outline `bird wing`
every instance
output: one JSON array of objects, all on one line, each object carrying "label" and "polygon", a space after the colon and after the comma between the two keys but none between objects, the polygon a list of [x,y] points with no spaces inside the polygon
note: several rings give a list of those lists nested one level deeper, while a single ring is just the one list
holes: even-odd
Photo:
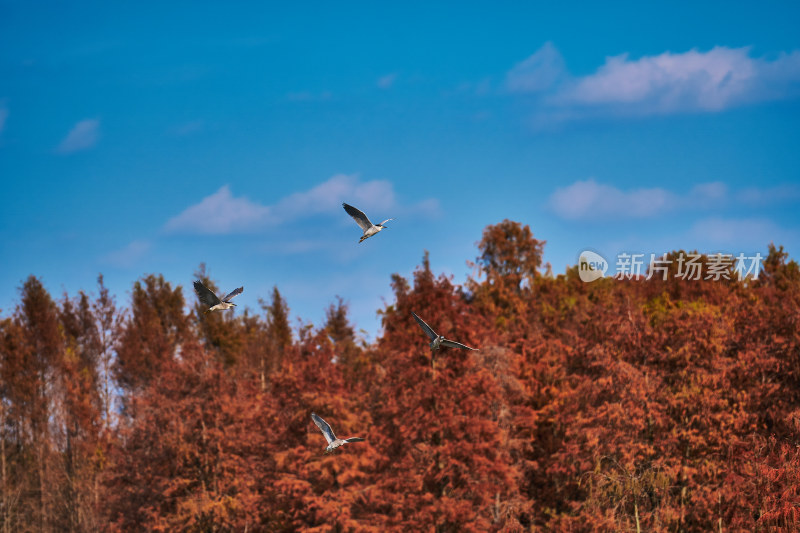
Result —
[{"label": "bird wing", "polygon": [[326,439],[329,444],[337,439],[331,428],[329,424],[320,417],[313,412],[311,416],[314,422],[324,435]]},{"label": "bird wing", "polygon": [[341,204],[345,210],[357,223],[361,227],[364,232],[373,226],[373,225],[366,215],[358,209],[345,203]]},{"label": "bird wing", "polygon": [[440,343],[444,346],[454,348],[460,348],[476,351],[478,350],[457,342],[445,339]]},{"label": "bird wing", "polygon": [[193,285],[199,299],[202,303],[210,308],[220,303],[221,303],[220,299],[209,289],[203,285],[200,281],[195,281]]},{"label": "bird wing", "polygon": [[362,442],[366,440],[363,438],[358,437],[354,437],[352,438],[345,439],[345,442],[347,443],[358,442]]},{"label": "bird wing", "polygon": [[230,302],[231,299],[236,296],[242,293],[243,291],[243,287],[239,287],[231,292],[222,299],[223,302]]},{"label": "bird wing", "polygon": [[395,219],[393,218],[389,218],[391,219],[387,219],[380,223],[379,225],[382,226],[386,224],[386,222],[393,220]]},{"label": "bird wing", "polygon": [[431,327],[420,318],[413,312],[412,313],[413,316],[418,323],[423,329],[427,335],[431,340],[435,340],[437,338],[437,334],[433,331]]}]

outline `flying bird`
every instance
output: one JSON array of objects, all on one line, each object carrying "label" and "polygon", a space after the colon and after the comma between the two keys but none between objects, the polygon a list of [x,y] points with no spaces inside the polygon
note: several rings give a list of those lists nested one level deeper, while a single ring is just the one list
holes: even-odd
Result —
[{"label": "flying bird", "polygon": [[193,285],[200,301],[205,305],[209,307],[205,312],[206,313],[216,310],[225,310],[236,306],[236,304],[230,302],[231,299],[243,292],[243,287],[237,288],[221,299],[216,294],[206,287],[199,281],[194,281]]},{"label": "flying bird", "polygon": [[438,350],[441,346],[455,348],[459,348],[476,351],[476,349],[457,342],[445,339],[443,336],[436,334],[432,328],[413,312],[412,313],[413,317],[422,328],[431,340],[430,345],[432,352]]},{"label": "flying bird", "polygon": [[311,416],[313,421],[322,432],[328,443],[328,445],[325,450],[325,453],[329,453],[346,443],[359,442],[365,441],[365,438],[356,437],[345,439],[338,439],[333,432],[329,424],[316,414],[312,412]]},{"label": "flying bird", "polygon": [[375,226],[362,211],[346,203],[342,203],[343,207],[348,214],[353,218],[363,231],[363,234],[359,241],[359,243],[376,234],[386,227],[384,225],[389,221],[394,220],[393,218],[387,219]]}]

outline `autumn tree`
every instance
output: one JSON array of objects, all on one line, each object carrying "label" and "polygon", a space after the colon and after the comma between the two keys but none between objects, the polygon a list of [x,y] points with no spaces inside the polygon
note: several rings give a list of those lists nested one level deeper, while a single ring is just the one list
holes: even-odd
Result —
[{"label": "autumn tree", "polygon": [[332,344],[336,353],[337,364],[349,379],[355,381],[365,379],[369,368],[369,361],[366,353],[357,343],[354,327],[350,323],[347,315],[348,307],[341,298],[337,297],[337,304],[331,304],[326,311],[326,320],[323,329],[327,337]]},{"label": "autumn tree", "polygon": [[54,396],[58,371],[64,348],[59,323],[57,306],[39,279],[31,275],[21,287],[21,302],[12,321],[6,323],[2,351],[2,378],[6,416],[11,429],[12,440],[15,444],[14,463],[4,475],[4,484],[9,487],[8,518],[11,529],[22,531],[34,529],[49,530],[56,524],[57,485],[52,482],[54,460],[50,419],[57,414]]},{"label": "autumn tree", "polygon": [[383,312],[384,336],[379,342],[376,358],[385,369],[385,379],[373,417],[379,424],[379,432],[372,437],[385,455],[376,491],[371,502],[375,516],[386,527],[400,527],[418,530],[452,531],[518,528],[524,506],[516,490],[518,472],[510,463],[505,437],[495,406],[501,403],[501,389],[496,380],[470,351],[443,348],[432,368],[429,340],[413,319],[411,313],[415,312],[441,333],[473,345],[479,344],[477,321],[469,312],[464,295],[445,277],[434,278],[426,253],[422,267],[415,272],[413,288],[397,276],[393,281],[396,301]]},{"label": "autumn tree", "polygon": [[281,295],[276,285],[273,289],[270,303],[260,300],[261,306],[266,315],[266,325],[265,330],[268,346],[268,352],[262,353],[261,362],[261,368],[262,382],[264,376],[281,363],[287,349],[292,344],[292,333],[289,323],[289,309],[285,299]]},{"label": "autumn tree", "polygon": [[481,253],[476,263],[491,284],[501,283],[510,285],[518,290],[524,282],[531,283],[539,274],[537,269],[541,266],[544,242],[534,238],[529,226],[508,220],[504,221],[496,225],[488,226],[484,231],[482,239],[477,245]]},{"label": "autumn tree", "polygon": [[[82,293],[55,302],[35,276],[24,281],[14,313],[0,317],[0,533],[39,531],[295,531],[551,531],[789,531],[798,529],[800,412],[800,269],[783,248],[770,245],[761,269],[740,282],[731,264],[720,279],[679,277],[690,254],[704,272],[716,257],[679,250],[666,254],[667,274],[582,282],[577,267],[557,275],[538,275],[543,244],[523,225],[508,221],[487,228],[479,245],[478,275],[462,288],[432,271],[427,252],[412,278],[392,275],[393,300],[381,310],[383,332],[372,345],[360,342],[341,298],[328,307],[324,324],[290,327],[286,302],[275,287],[259,315],[186,312],[181,291],[155,274],[135,282],[129,309],[118,309],[100,276],[95,300]],[[314,411],[330,422],[339,437],[366,437],[325,456],[325,439],[309,417]],[[412,311],[444,336],[477,347],[479,351],[443,348],[434,354]],[[214,287],[202,269],[197,276]]]},{"label": "autumn tree", "polygon": [[115,354],[115,347],[123,319],[122,312],[117,308],[115,300],[105,285],[103,277],[101,273],[97,278],[98,288],[98,294],[92,305],[92,311],[96,325],[99,358],[97,371],[98,375],[103,417],[104,430],[107,435],[114,423],[114,401],[115,397],[112,370]]},{"label": "autumn tree", "polygon": [[74,302],[65,296],[60,309],[60,317],[66,347],[58,371],[57,388],[60,398],[60,434],[56,436],[57,447],[60,451],[63,478],[60,501],[61,520],[60,525],[63,529],[71,531],[84,531],[98,528],[96,513],[100,496],[97,489],[97,477],[101,466],[94,453],[100,443],[102,400],[100,391],[98,370],[102,349],[101,339],[88,296],[82,291]]},{"label": "autumn tree", "polygon": [[[501,329],[507,329],[507,322],[524,313],[525,298],[520,294],[528,289],[540,275],[537,269],[541,266],[544,242],[534,238],[529,226],[505,219],[502,223],[486,227],[478,246],[480,253],[475,264],[478,269],[478,280],[470,280],[468,287],[473,292],[477,304],[484,310],[487,317],[491,317]],[[477,281],[486,276],[482,282]]]},{"label": "autumn tree", "polygon": [[[374,478],[378,453],[374,448],[371,422],[363,389],[347,381],[337,360],[338,352],[328,338],[328,332],[322,328],[315,330],[302,329],[298,341],[288,349],[287,355],[272,376],[272,389],[280,393],[264,395],[262,404],[270,425],[270,457],[273,461],[269,482],[278,492],[277,516],[286,519],[286,528],[292,530],[379,531],[365,504],[370,483]],[[344,446],[331,455],[324,455],[326,440],[310,418],[311,412],[316,412],[330,423],[337,435],[343,438],[354,436],[367,437],[367,442]]]},{"label": "autumn tree", "polygon": [[267,326],[259,315],[251,315],[246,308],[244,312],[240,317],[241,326],[240,331],[242,350],[238,368],[239,372],[244,376],[255,377],[259,383],[262,391],[266,390],[269,373],[275,368],[272,363],[269,337],[267,331]]},{"label": "autumn tree", "polygon": [[189,324],[184,311],[184,298],[180,287],[173,288],[161,275],[156,276],[151,274],[135,282],[132,289],[130,315],[125,320],[117,348],[117,356],[115,362],[115,377],[121,385],[132,392],[146,385],[156,376],[165,362],[171,360],[176,354],[180,346],[189,336]]},{"label": "autumn tree", "polygon": [[768,254],[764,261],[763,268],[760,278],[762,283],[773,285],[784,290],[795,287],[800,280],[800,268],[796,261],[788,259],[789,255],[784,249],[782,245],[777,247],[771,242],[768,248]]},{"label": "autumn tree", "polygon": [[[195,299],[194,312],[199,329],[199,337],[204,340],[207,348],[215,352],[226,367],[230,368],[238,363],[241,356],[243,338],[240,321],[235,318],[234,311],[223,311],[207,312],[209,307]],[[205,264],[201,264],[198,270],[194,274],[196,279],[213,292],[219,294],[218,286],[209,278],[206,272]]]},{"label": "autumn tree", "polygon": [[26,457],[28,450],[25,443],[24,418],[17,404],[22,396],[15,374],[17,369],[19,355],[17,351],[24,349],[23,329],[9,317],[0,321],[0,430],[0,482],[2,486],[0,492],[0,519],[3,533],[8,533],[20,529],[23,512],[22,507],[26,502],[19,502],[25,485],[24,475],[29,464]]},{"label": "autumn tree", "polygon": [[262,307],[266,313],[267,323],[267,331],[269,336],[273,341],[276,348],[282,354],[292,341],[292,335],[288,317],[289,315],[289,309],[285,299],[281,295],[277,287],[274,287],[272,292],[271,303]]},{"label": "autumn tree", "polygon": [[260,514],[267,516],[275,505],[270,499],[272,487],[260,478],[272,451],[263,444],[270,431],[253,389],[245,383],[239,386],[223,368],[222,363],[202,349],[196,342],[184,343],[181,359],[168,359],[140,393],[130,400],[138,415],[129,425],[121,429],[121,438],[112,450],[112,467],[106,481],[109,498],[104,510],[109,529],[115,531],[159,530],[164,531],[222,531],[273,530],[269,520],[261,521]]}]

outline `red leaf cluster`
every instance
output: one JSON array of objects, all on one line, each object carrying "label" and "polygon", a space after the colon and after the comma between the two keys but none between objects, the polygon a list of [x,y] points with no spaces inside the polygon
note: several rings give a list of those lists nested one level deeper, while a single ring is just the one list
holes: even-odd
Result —
[{"label": "red leaf cluster", "polygon": [[[83,293],[55,302],[35,276],[24,281],[16,311],[0,320],[0,531],[453,531],[716,531],[797,530],[800,517],[800,269],[781,248],[771,247],[759,278],[746,281],[654,279],[580,281],[576,268],[556,277],[539,272],[543,247],[528,228],[507,220],[483,232],[475,277],[462,286],[432,272],[426,255],[411,280],[393,275],[394,300],[382,310],[383,334],[370,346],[356,336],[342,299],[329,306],[325,325],[289,328],[289,308],[276,286],[262,314],[204,313],[200,306],[187,306],[181,288],[153,274],[134,282],[130,308],[119,309],[100,279],[96,298]],[[481,349],[476,352],[446,348],[432,354],[412,311],[447,337]],[[310,418],[312,411],[327,419],[339,437],[365,437],[325,455],[326,442]],[[196,277],[213,290],[217,288],[202,266]]]}]

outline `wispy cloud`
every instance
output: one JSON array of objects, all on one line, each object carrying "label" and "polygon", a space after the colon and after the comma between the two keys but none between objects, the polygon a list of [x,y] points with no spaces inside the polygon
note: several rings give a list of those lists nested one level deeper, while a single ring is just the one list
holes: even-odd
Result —
[{"label": "wispy cloud", "polygon": [[197,133],[203,130],[205,126],[205,121],[201,119],[197,119],[178,124],[168,131],[174,135],[181,137],[186,136]]},{"label": "wispy cloud", "polygon": [[627,54],[609,58],[596,73],[581,79],[563,94],[564,101],[592,105],[634,105],[641,114],[683,111],[717,111],[738,105],[784,97],[797,88],[792,86],[800,82],[800,51],[781,55],[773,60],[749,57],[749,48],[716,47],[707,52],[692,51],[676,54],[666,52],[657,56],[647,56],[631,61]]},{"label": "wispy cloud", "polygon": [[694,223],[689,231],[689,236],[701,243],[706,243],[712,246],[738,246],[737,251],[748,251],[748,249],[763,249],[767,243],[774,242],[784,244],[796,241],[798,236],[797,231],[789,230],[782,228],[769,219],[756,217],[740,218],[707,217],[699,220]]},{"label": "wispy cloud", "polygon": [[296,220],[323,214],[340,215],[342,201],[368,207],[371,211],[386,211],[397,209],[418,212],[427,216],[433,216],[439,211],[439,203],[434,199],[427,199],[408,207],[398,206],[392,183],[384,180],[361,181],[357,175],[338,174],[308,190],[292,194],[271,205],[263,205],[243,197],[234,197],[227,185],[169,220],[163,229],[169,233],[218,234],[241,233],[259,231]]},{"label": "wispy cloud", "polygon": [[61,142],[55,150],[61,154],[67,154],[91,148],[96,145],[99,138],[99,133],[100,121],[96,119],[86,119],[78,122]]},{"label": "wispy cloud", "polygon": [[593,220],[599,217],[618,219],[630,219],[654,217],[670,212],[683,209],[703,209],[754,208],[785,205],[800,201],[800,186],[793,184],[787,184],[764,188],[752,187],[731,192],[723,182],[711,182],[696,185],[682,194],[659,187],[623,189],[608,184],[600,183],[591,178],[587,180],[579,180],[567,186],[558,188],[549,196],[548,203],[550,209],[561,218],[571,220]]},{"label": "wispy cloud", "polygon": [[800,186],[795,184],[785,184],[767,188],[750,187],[741,191],[737,194],[738,201],[745,205],[756,207],[762,207],[790,202],[796,202],[800,201]]},{"label": "wispy cloud", "polygon": [[564,59],[551,43],[547,43],[534,54],[511,69],[506,75],[506,88],[511,92],[535,96],[538,118],[562,120],[612,115],[637,116],[692,112],[715,112],[747,104],[791,98],[800,95],[800,49],[773,57],[751,57],[749,47],[733,48],[718,46],[704,52],[694,49],[680,53],[665,52],[661,54],[633,59],[627,53],[610,57],[592,74],[580,77],[570,76],[564,65]]},{"label": "wispy cloud", "polygon": [[5,127],[5,124],[8,117],[9,112],[5,102],[6,101],[0,100],[0,133],[2,133]]},{"label": "wispy cloud", "polygon": [[506,87],[513,92],[538,92],[546,90],[552,87],[558,82],[564,79],[567,73],[563,57],[551,42],[546,42],[540,49],[523,61],[514,66],[506,75]]},{"label": "wispy cloud", "polygon": [[152,246],[150,242],[145,240],[135,240],[124,247],[118,250],[110,252],[101,258],[102,262],[121,268],[127,268],[131,267],[149,251]]},{"label": "wispy cloud", "polygon": [[727,194],[727,188],[721,181],[697,185],[685,194],[680,195],[659,187],[622,190],[611,185],[599,183],[591,179],[576,182],[568,186],[556,189],[549,198],[549,205],[556,214],[565,219],[592,219],[596,217],[629,218],[643,218],[657,216],[680,207],[705,207],[723,201]]},{"label": "wispy cloud", "polygon": [[420,215],[429,218],[434,218],[438,217],[442,214],[440,201],[434,198],[428,198],[430,199],[423,200],[415,204],[404,210],[402,214],[406,215],[411,214]]},{"label": "wispy cloud", "polygon": [[305,214],[330,213],[338,212],[343,201],[364,205],[368,204],[375,209],[387,209],[395,206],[395,194],[391,183],[384,180],[375,180],[360,182],[357,175],[338,174],[307,191],[295,193],[281,200],[275,207],[276,215],[282,220],[288,220]]},{"label": "wispy cloud", "polygon": [[235,198],[226,184],[213,194],[205,198],[199,203],[188,208],[167,222],[164,229],[170,233],[227,234],[251,230],[265,223],[270,214],[270,208],[253,202],[243,197]]},{"label": "wispy cloud", "polygon": [[396,73],[389,73],[379,78],[376,82],[377,87],[383,89],[388,89],[392,87],[397,80],[398,74]]}]

